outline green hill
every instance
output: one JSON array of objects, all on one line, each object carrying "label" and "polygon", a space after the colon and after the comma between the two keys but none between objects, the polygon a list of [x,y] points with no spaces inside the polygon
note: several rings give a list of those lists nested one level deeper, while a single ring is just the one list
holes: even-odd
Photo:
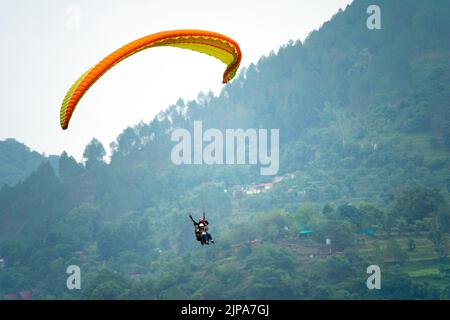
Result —
[{"label": "green hill", "polygon": [[0,186],[7,185],[13,185],[29,176],[42,162],[49,160],[54,164],[57,164],[57,157],[52,157],[48,158],[34,151],[32,151],[25,145],[13,139],[7,139],[0,142]]},{"label": "green hill", "polygon": [[[378,1],[382,14],[382,30],[369,30],[366,26],[368,0],[356,0],[302,42],[293,41],[246,69],[217,96],[201,93],[196,101],[179,101],[162,112],[152,122],[125,129],[113,146],[111,163],[103,163],[104,148],[95,139],[88,147],[84,166],[63,153],[57,167],[44,163],[25,180],[0,192],[0,254],[6,261],[0,271],[0,295],[34,289],[34,298],[147,299],[450,299],[450,288],[448,284],[450,215],[448,206],[450,186],[450,42],[450,3],[446,1],[427,2],[416,0]],[[191,129],[196,120],[201,120],[204,129],[253,128],[280,129],[280,168],[277,177],[261,176],[258,166],[242,165],[173,165],[170,154],[174,146],[169,135],[177,128]],[[198,216],[204,208],[217,244],[205,248],[196,243],[188,213]],[[73,263],[83,269],[83,290],[74,292],[66,289],[65,268]],[[368,291],[366,268],[373,264],[380,265],[383,273],[383,291]],[[253,192],[259,183],[275,182],[260,192]],[[301,227],[312,231],[308,236],[298,235]]]}]

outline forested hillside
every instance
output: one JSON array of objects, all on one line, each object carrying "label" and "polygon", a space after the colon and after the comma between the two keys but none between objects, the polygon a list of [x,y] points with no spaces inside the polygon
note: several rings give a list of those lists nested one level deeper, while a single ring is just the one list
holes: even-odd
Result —
[{"label": "forested hillside", "polygon": [[58,163],[57,157],[52,156],[48,158],[34,151],[32,151],[25,145],[13,139],[8,139],[4,141],[0,141],[0,186],[7,185],[13,185],[27,177],[34,171],[35,171],[40,164],[45,161],[50,161],[53,165]]},{"label": "forested hillside", "polygon": [[[62,298],[103,299],[437,299],[450,299],[450,262],[449,258],[450,202],[450,7],[449,1],[377,0],[382,12],[382,30],[370,30],[366,27],[368,0],[356,0],[302,42],[294,40],[248,67],[217,96],[202,92],[196,101],[179,101],[159,114],[153,121],[125,129],[113,144],[111,162],[104,162],[105,148],[95,139],[87,146],[83,163],[78,163],[65,153],[60,156],[58,165],[43,164],[23,181],[0,191],[0,256],[4,261],[0,269],[0,295],[30,292],[34,299]],[[174,165],[171,161],[171,132],[178,128],[192,129],[194,121],[202,121],[204,129],[263,128],[280,130],[280,168],[277,176],[262,176],[257,165]],[[216,244],[202,248],[196,241],[188,213],[198,217],[205,209]],[[74,264],[82,267],[83,289],[71,291],[66,288],[66,267]],[[368,291],[366,267],[380,265],[383,275],[383,290]]]}]

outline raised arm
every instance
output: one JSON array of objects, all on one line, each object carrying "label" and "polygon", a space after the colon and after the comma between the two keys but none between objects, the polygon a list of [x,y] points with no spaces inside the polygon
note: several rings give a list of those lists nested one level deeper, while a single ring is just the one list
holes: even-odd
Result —
[{"label": "raised arm", "polygon": [[198,223],[193,219],[193,218],[191,214],[190,213],[189,217],[192,221],[195,227]]}]

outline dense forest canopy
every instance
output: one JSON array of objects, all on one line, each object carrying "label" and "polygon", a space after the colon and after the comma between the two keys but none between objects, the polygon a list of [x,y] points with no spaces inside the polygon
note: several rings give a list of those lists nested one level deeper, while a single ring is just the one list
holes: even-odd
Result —
[{"label": "dense forest canopy", "polygon": [[40,164],[45,161],[50,161],[53,165],[57,166],[58,162],[58,156],[48,156],[42,155],[35,151],[31,151],[28,147],[14,139],[7,139],[4,141],[0,141],[0,188],[4,185],[9,185],[11,186],[24,179],[37,169]]},{"label": "dense forest canopy", "polygon": [[[5,151],[9,141],[0,143],[0,182],[7,183],[0,191],[0,256],[4,261],[0,268],[0,296],[29,292],[37,299],[417,299],[450,299],[449,231],[450,151],[450,1],[380,0],[376,2],[382,11],[382,30],[371,30],[366,27],[368,0],[356,0],[302,42],[292,41],[247,68],[216,97],[211,93],[200,93],[196,101],[178,101],[158,115],[153,121],[126,128],[111,145],[111,162],[105,162],[105,148],[96,138],[86,147],[83,164],[64,153],[57,159],[57,163],[42,162],[42,157],[16,145]],[[280,129],[280,166],[277,176],[263,176],[255,165],[173,165],[170,154],[174,145],[170,134],[177,128],[192,128],[195,121],[202,121],[204,128]],[[202,248],[195,240],[188,213],[198,217],[205,211],[217,244]],[[366,267],[375,264],[383,271],[383,289],[371,291],[366,288]],[[67,290],[65,269],[70,265],[78,265],[82,268],[83,286],[81,290]]]}]

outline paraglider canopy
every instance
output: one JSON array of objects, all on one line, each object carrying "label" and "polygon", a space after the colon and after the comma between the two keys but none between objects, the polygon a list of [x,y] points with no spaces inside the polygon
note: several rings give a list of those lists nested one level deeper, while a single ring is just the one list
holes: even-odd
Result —
[{"label": "paraglider canopy", "polygon": [[241,52],[238,44],[230,38],[221,34],[215,32],[199,30],[174,30],[172,31],[164,31],[146,36],[131,42],[113,52],[91,68],[78,78],[66,94],[61,106],[60,115],[60,123],[63,130],[67,129],[73,113],[79,101],[86,92],[101,76],[118,63],[130,56],[145,49],[160,46],[169,46],[192,50],[209,55],[218,59],[227,65],[227,67],[223,75],[223,83],[226,83],[234,77],[239,67],[241,59]]}]

